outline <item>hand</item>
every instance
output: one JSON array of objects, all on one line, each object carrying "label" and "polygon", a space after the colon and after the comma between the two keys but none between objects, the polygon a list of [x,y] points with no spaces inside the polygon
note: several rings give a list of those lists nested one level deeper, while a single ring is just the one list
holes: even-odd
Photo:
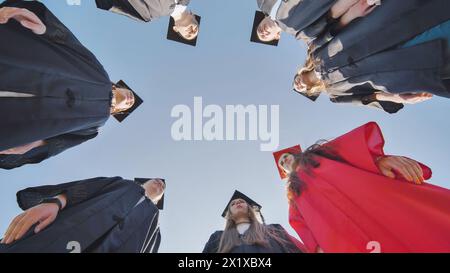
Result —
[{"label": "hand", "polygon": [[[44,229],[53,222],[56,218],[59,212],[59,208],[57,204],[51,203],[44,203],[35,206],[27,210],[23,213],[14,218],[7,230],[1,243],[5,244],[9,244],[22,238],[27,231],[34,225],[37,223],[40,223],[35,227],[34,232],[37,233]],[[55,196],[60,200],[62,205],[62,209],[66,206],[67,202],[67,198],[65,194]]]},{"label": "hand", "polygon": [[376,100],[385,101],[389,101],[397,103],[406,104],[414,104],[426,101],[432,98],[433,94],[425,92],[420,92],[422,93],[406,93],[400,94],[382,93],[378,93],[376,97],[378,99]]},{"label": "hand", "polygon": [[15,154],[15,155],[24,154],[33,149],[40,146],[44,146],[46,144],[45,141],[39,140],[41,141],[36,141],[28,144],[13,148],[4,151],[0,151],[0,154],[8,155]]},{"label": "hand", "polygon": [[31,30],[36,34],[41,35],[46,32],[46,27],[44,23],[39,19],[39,17],[32,12],[26,9],[21,8],[9,7],[0,8],[0,24],[6,24],[11,18],[17,21],[23,26]]},{"label": "hand", "polygon": [[316,250],[316,253],[324,253],[323,249],[318,246]]},{"label": "hand", "polygon": [[404,178],[410,182],[414,182],[416,184],[422,184],[424,181],[423,172],[419,164],[415,161],[405,157],[397,156],[384,156],[379,158],[376,162],[379,169],[382,174],[388,177],[395,179],[396,177],[394,170],[401,174]]},{"label": "hand", "polygon": [[340,19],[340,27],[344,27],[354,20],[361,17],[364,17],[371,13],[378,5],[376,3],[374,4],[370,4],[374,1],[366,0],[360,0],[355,4],[344,14],[342,16]]}]

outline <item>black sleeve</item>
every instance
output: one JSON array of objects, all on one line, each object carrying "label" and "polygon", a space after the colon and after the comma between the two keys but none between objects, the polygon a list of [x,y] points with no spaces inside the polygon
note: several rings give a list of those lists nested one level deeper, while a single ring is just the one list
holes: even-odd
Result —
[{"label": "black sleeve", "polygon": [[202,252],[203,253],[216,253],[218,252],[221,236],[223,232],[221,231],[217,231],[211,235]]},{"label": "black sleeve", "polygon": [[42,186],[29,188],[19,191],[16,195],[18,204],[21,209],[26,210],[40,203],[43,198],[50,198],[64,193],[67,197],[67,203],[66,207],[70,207],[93,197],[106,186],[123,178],[120,177],[98,177],[89,179],[76,181],[57,185]]},{"label": "black sleeve", "polygon": [[42,146],[37,147],[31,150],[24,154],[0,155],[0,168],[9,170],[20,167],[27,164],[37,164],[49,158],[57,155],[61,153],[70,148],[74,147],[83,143],[84,142],[96,137],[98,134],[97,130],[85,130],[86,134],[80,133],[74,133],[66,134],[58,136],[45,140],[46,144]]},{"label": "black sleeve", "polygon": [[353,95],[349,96],[335,96],[330,98],[330,101],[334,103],[349,103],[354,105],[365,106],[376,108],[383,110],[387,113],[392,114],[396,113],[405,107],[403,106],[405,105],[392,102],[369,99],[369,97],[365,95]]},{"label": "black sleeve", "polygon": [[150,21],[150,18],[143,18],[130,3],[128,0],[96,0],[96,2],[97,8],[109,11],[112,7],[113,8],[117,11],[114,11],[114,12],[122,14],[137,20],[148,22]]},{"label": "black sleeve", "polygon": [[330,17],[327,12],[326,14],[300,32],[302,37],[306,37],[308,41],[309,40],[314,40],[325,33],[330,33],[332,28],[333,25],[334,27],[335,22],[336,21],[331,18],[330,20]]},{"label": "black sleeve", "polygon": [[46,26],[46,33],[40,36],[56,44],[63,46],[84,60],[89,63],[105,76],[109,78],[101,63],[97,59],[94,54],[81,44],[81,43],[67,27],[42,3],[38,1],[9,0],[3,3],[1,6],[24,8],[36,14]]},{"label": "black sleeve", "polygon": [[68,149],[76,146],[96,137],[98,134],[97,130],[93,131],[89,134],[83,134],[71,133],[58,136],[45,140],[48,151],[47,158],[54,156]]}]

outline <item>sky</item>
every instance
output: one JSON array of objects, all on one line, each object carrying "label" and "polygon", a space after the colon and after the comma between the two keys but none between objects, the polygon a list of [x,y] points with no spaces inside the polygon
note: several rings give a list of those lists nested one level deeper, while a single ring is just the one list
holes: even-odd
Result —
[{"label": "sky", "polygon": [[9,171],[0,170],[0,198],[2,206],[0,221],[0,232],[4,232],[12,218],[21,212],[16,203],[15,194],[18,190],[28,187],[66,182],[100,176],[120,176],[131,179],[135,177],[163,177],[167,183],[165,208],[160,217],[162,237],[160,252],[201,252],[211,233],[224,228],[224,219],[219,216],[236,188],[263,205],[262,211],[267,223],[279,223],[295,236],[288,223],[288,206],[283,182],[279,178],[271,152],[261,152],[259,141],[175,141],[171,135],[171,126],[177,120],[170,115],[174,106],[182,104],[193,107],[194,97],[202,97],[204,105],[215,104],[223,108],[227,105],[280,105],[280,149],[298,144],[305,148],[320,139],[332,139],[370,121],[375,121],[381,126],[386,140],[385,153],[406,156],[424,163],[433,169],[433,177],[430,182],[450,189],[449,151],[450,147],[449,102],[440,97],[421,104],[408,106],[398,114],[390,115],[378,110],[332,103],[323,95],[315,104],[292,92],[291,85],[296,69],[304,63],[306,50],[304,44],[285,33],[278,47],[266,46],[249,42],[251,27],[256,6],[255,0],[192,0],[189,8],[203,17],[197,47],[192,47],[166,40],[168,17],[149,23],[136,22],[126,17],[96,9],[94,1],[81,0],[81,6],[68,6],[64,0],[43,1],[101,62],[113,81],[124,79],[146,102],[122,124],[110,119],[96,138],[37,165],[30,165]]}]

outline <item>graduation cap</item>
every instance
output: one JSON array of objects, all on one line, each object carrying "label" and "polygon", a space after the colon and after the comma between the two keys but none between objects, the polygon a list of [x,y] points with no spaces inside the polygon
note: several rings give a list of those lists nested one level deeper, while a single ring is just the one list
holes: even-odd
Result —
[{"label": "graduation cap", "polygon": [[259,38],[257,34],[257,31],[258,27],[263,20],[267,17],[264,13],[260,11],[256,11],[255,14],[252,31],[250,41],[253,42],[267,45],[278,46],[279,40],[275,40],[277,39],[268,42],[262,41]]},{"label": "graduation cap", "polygon": [[319,98],[320,94],[320,93],[313,95],[305,94],[307,93],[303,92],[297,91],[294,87],[293,91],[301,95],[314,102]]},{"label": "graduation cap", "polygon": [[296,154],[300,154],[302,151],[300,145],[297,145],[292,147],[275,152],[273,154],[281,179],[283,179],[283,180],[289,177],[289,175],[280,167],[278,163],[282,155],[287,153],[295,155]]},{"label": "graduation cap", "polygon": [[116,87],[121,88],[127,89],[131,91],[133,91],[132,92],[134,96],[134,102],[133,106],[129,109],[125,111],[117,113],[113,115],[116,120],[120,122],[122,122],[134,111],[143,103],[143,101],[123,80],[121,80],[115,84]]},{"label": "graduation cap", "polygon": [[[170,15],[170,18],[167,35],[167,39],[170,40],[181,43],[193,46],[195,47],[197,43],[198,35],[193,39],[192,40],[188,40],[186,39],[173,29],[175,25],[175,20]],[[200,27],[201,17],[197,15],[194,14],[196,20],[198,24],[199,31],[200,31]]]},{"label": "graduation cap", "polygon": [[[297,90],[294,88],[293,87],[293,91],[305,97],[314,102],[318,99],[321,93],[316,94],[312,95],[307,94],[306,92],[302,92]],[[297,73],[294,77],[294,80],[293,81],[295,85],[295,80],[298,75]]]},{"label": "graduation cap", "polygon": [[264,223],[264,219],[261,213],[261,210],[262,206],[244,194],[240,192],[237,190],[235,190],[235,191],[225,208],[222,214],[222,217],[225,218],[229,207],[232,201],[237,199],[241,199],[243,200],[258,213],[261,219],[261,222]]},{"label": "graduation cap", "polygon": [[[149,180],[153,180],[158,179],[162,181],[166,185],[165,179],[157,178],[135,178],[134,181],[140,185],[142,185],[149,181]],[[163,195],[156,205],[159,210],[163,210],[164,206],[164,198],[165,194],[163,194]]]}]

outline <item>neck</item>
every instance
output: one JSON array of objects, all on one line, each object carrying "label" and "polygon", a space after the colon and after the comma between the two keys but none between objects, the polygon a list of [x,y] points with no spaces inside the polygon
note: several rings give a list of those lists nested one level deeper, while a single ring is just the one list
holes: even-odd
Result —
[{"label": "neck", "polygon": [[238,219],[235,221],[235,225],[243,224],[245,223],[249,224],[252,222],[247,218],[241,218],[243,219]]}]

